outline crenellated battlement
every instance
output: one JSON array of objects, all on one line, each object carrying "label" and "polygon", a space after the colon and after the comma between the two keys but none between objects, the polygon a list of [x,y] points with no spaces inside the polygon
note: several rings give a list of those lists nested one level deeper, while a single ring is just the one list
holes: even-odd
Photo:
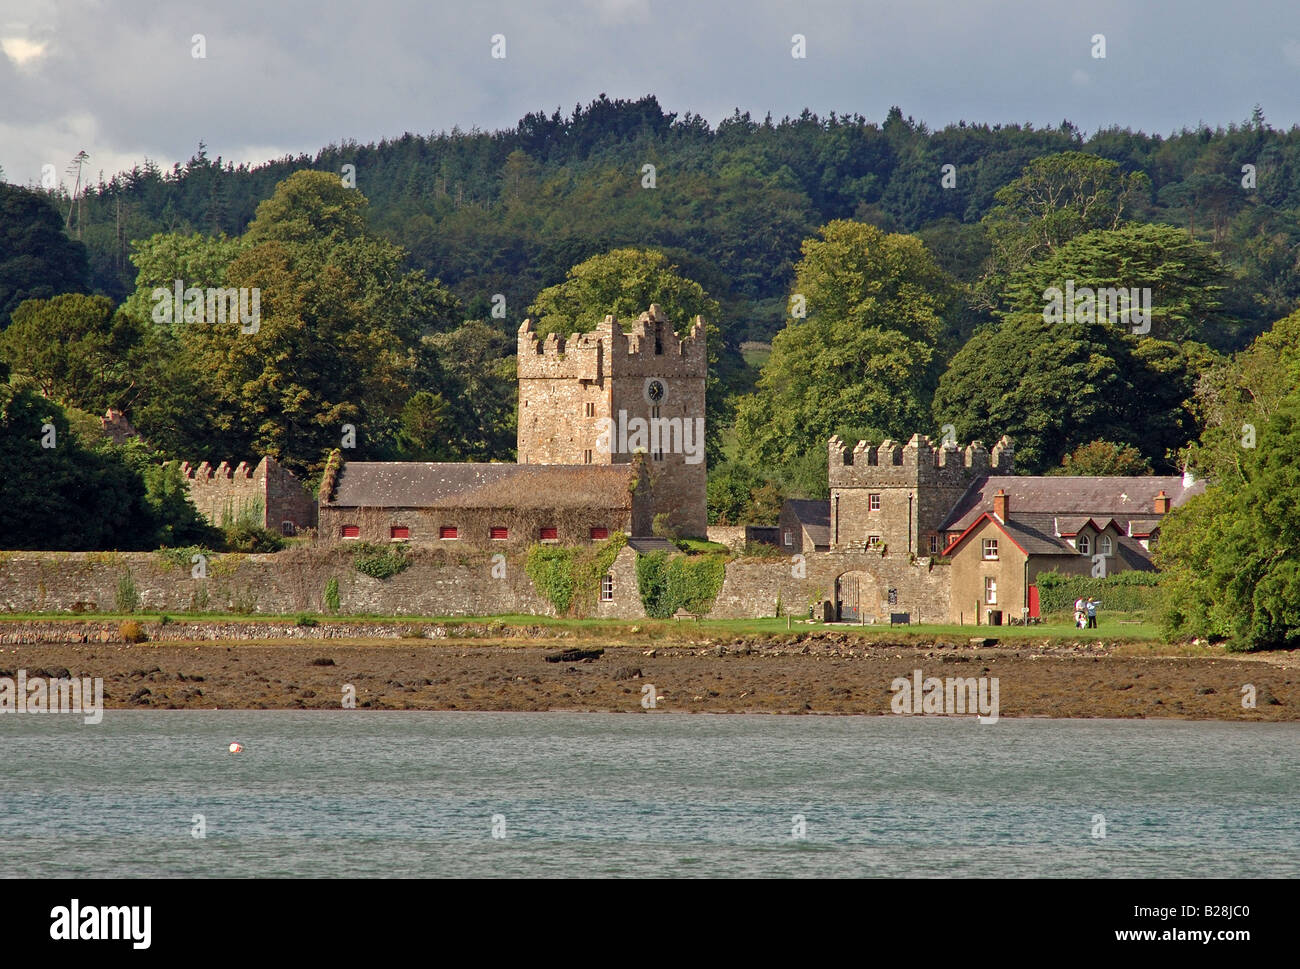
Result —
[{"label": "crenellated battlement", "polygon": [[990,452],[979,440],[960,448],[953,442],[936,443],[927,436],[916,434],[904,445],[889,439],[876,444],[861,440],[850,450],[837,435],[828,441],[828,474],[831,497],[831,549],[878,548],[901,550],[914,555],[931,551],[931,542],[939,544],[937,531],[946,515],[971,485],[989,474],[1013,474],[1014,449],[1011,441],[1004,435]]},{"label": "crenellated battlement", "polygon": [[969,482],[982,474],[1013,474],[1014,448],[1011,441],[1004,435],[991,451],[978,440],[961,449],[953,442],[937,444],[927,436],[916,434],[904,445],[887,438],[876,445],[860,440],[850,452],[843,440],[834,435],[828,442],[829,483],[831,487],[864,487],[884,484],[918,486],[926,484],[952,485]]},{"label": "crenellated battlement", "polygon": [[611,376],[703,377],[706,369],[705,330],[702,318],[697,317],[690,333],[680,338],[659,304],[652,304],[649,310],[641,314],[626,333],[618,320],[610,314],[590,332],[570,334],[566,339],[554,333],[538,339],[531,319],[525,320],[518,330],[518,374],[521,379],[542,378],[598,381]]},{"label": "crenellated battlement", "polygon": [[179,469],[184,478],[190,500],[209,522],[220,527],[242,519],[251,520],[278,532],[284,530],[284,522],[292,522],[293,531],[314,526],[316,519],[316,503],[295,476],[273,457],[267,456],[254,465],[244,460],[234,464],[224,460],[215,465],[205,460],[195,465],[187,461],[180,462]]}]

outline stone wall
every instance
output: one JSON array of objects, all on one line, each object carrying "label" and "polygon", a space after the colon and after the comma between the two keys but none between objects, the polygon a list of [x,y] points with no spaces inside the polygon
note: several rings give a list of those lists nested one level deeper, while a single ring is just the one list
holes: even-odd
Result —
[{"label": "stone wall", "polygon": [[[326,588],[337,579],[340,613],[430,617],[485,616],[509,614],[554,615],[553,607],[534,588],[525,571],[527,548],[503,549],[505,576],[491,549],[411,548],[409,567],[384,581],[363,574],[354,567],[355,546],[298,546],[273,555],[216,554],[202,562],[204,577],[195,578],[197,566],[174,553],[76,553],[0,552],[0,612],[127,612],[273,614],[326,613]],[[827,552],[797,557],[747,557],[730,561],[711,618],[755,618],[780,614],[807,616],[810,605],[836,597],[836,579],[846,573],[871,574],[881,598],[867,620],[887,621],[889,611],[909,612],[916,621],[947,622],[949,609],[948,564],[890,554]],[[614,601],[596,603],[595,616],[635,620],[645,616],[636,582],[636,554],[625,547],[612,565]],[[888,587],[897,589],[897,603],[891,607],[883,601]]]},{"label": "stone wall", "polygon": [[[269,456],[253,467],[242,461],[233,467],[224,461],[214,467],[205,461],[194,467],[185,461],[181,467],[191,502],[212,525],[222,527],[244,517],[251,518],[255,523],[275,531],[292,533],[316,526],[316,501],[294,475]],[[284,522],[292,522],[292,528],[284,529]]]},{"label": "stone wall", "polygon": [[0,612],[125,612],[133,602],[139,611],[174,613],[215,612],[288,614],[326,611],[326,588],[332,578],[337,580],[341,614],[464,616],[496,614],[554,614],[551,605],[535,591],[524,570],[524,553],[505,552],[505,577],[494,577],[492,555],[487,551],[454,552],[441,549],[412,549],[410,567],[383,581],[361,573],[354,566],[354,548],[295,548],[271,555],[215,554],[202,563],[207,577],[194,578],[195,565],[161,553],[3,553],[0,557]]}]

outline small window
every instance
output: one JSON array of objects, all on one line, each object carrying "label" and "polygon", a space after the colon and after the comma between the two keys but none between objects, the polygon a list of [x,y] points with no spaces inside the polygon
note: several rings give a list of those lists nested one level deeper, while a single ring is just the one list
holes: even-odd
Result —
[{"label": "small window", "polygon": [[611,573],[607,573],[602,579],[601,588],[601,601],[613,601],[613,586],[614,580]]},{"label": "small window", "polygon": [[507,527],[499,526],[492,526],[490,529],[490,539],[495,540],[506,540],[509,536]]},{"label": "small window", "polygon": [[558,532],[556,527],[541,527],[539,536],[541,541],[554,541],[558,539]]},{"label": "small window", "polygon": [[791,529],[785,529],[783,533],[783,544],[787,547],[792,547],[793,543],[793,534]]},{"label": "small window", "polygon": [[996,560],[999,558],[998,551],[998,539],[983,539],[983,558],[986,560]]},{"label": "small window", "polygon": [[294,522],[290,521],[283,521],[281,526],[283,535],[290,538],[296,534],[296,527]]},{"label": "small window", "polygon": [[390,529],[390,540],[409,540],[410,536],[410,530],[408,526],[392,526]]},{"label": "small window", "polygon": [[867,537],[866,547],[870,549],[874,549],[879,547],[881,543],[881,537],[877,535],[871,535]]},{"label": "small window", "polygon": [[985,578],[985,603],[988,605],[997,605],[997,583],[996,578],[990,576]]},{"label": "small window", "polygon": [[1090,553],[1090,547],[1091,549],[1089,538],[1086,534],[1080,534],[1077,539],[1077,548],[1080,553],[1086,555]]},{"label": "small window", "polygon": [[1111,556],[1113,552],[1113,546],[1111,536],[1101,536],[1099,539],[1099,551],[1104,556]]},{"label": "small window", "polygon": [[869,494],[869,511],[879,511],[881,508],[881,494]]},{"label": "small window", "polygon": [[585,405],[585,416],[590,417],[595,417],[595,404],[592,402],[587,402]]},{"label": "small window", "polygon": [[456,526],[441,526],[439,530],[439,538],[447,540],[458,538],[458,530]]},{"label": "small window", "polygon": [[937,555],[940,551],[940,539],[938,535],[929,535],[929,549],[931,555]]},{"label": "small window", "polygon": [[653,452],[652,459],[655,461],[663,461],[664,457],[664,451],[657,449]]},{"label": "small window", "polygon": [[586,449],[584,452],[584,464],[593,464],[593,453],[591,449]]},{"label": "small window", "polygon": [[590,538],[593,540],[603,540],[609,538],[609,529],[602,527],[594,527],[590,529]]},{"label": "small window", "polygon": [[358,539],[360,534],[359,526],[353,525],[343,525],[341,529],[341,536],[345,539]]}]

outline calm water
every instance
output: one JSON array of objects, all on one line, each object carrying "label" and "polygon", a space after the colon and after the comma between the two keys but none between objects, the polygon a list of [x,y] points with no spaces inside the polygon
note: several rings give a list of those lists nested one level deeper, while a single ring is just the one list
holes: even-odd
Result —
[{"label": "calm water", "polygon": [[[583,876],[1069,876],[1300,876],[1300,725],[1244,725],[1195,722],[1003,720],[991,726],[964,719],[877,717],[311,712],[109,712],[97,727],[70,716],[0,716],[0,843],[6,875],[75,876]],[[206,838],[191,836],[195,814],[205,815]],[[1105,815],[1105,838],[1093,838],[1093,815]],[[504,838],[492,837],[493,815],[504,816]],[[804,816],[806,838],[793,838],[796,814]],[[225,749],[236,738],[246,749],[238,756]]]}]

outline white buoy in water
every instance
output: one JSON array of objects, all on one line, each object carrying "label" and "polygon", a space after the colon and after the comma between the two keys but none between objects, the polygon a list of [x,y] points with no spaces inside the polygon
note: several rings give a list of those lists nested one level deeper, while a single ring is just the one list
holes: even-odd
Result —
[{"label": "white buoy in water", "polygon": [[241,753],[243,749],[242,745],[237,742],[232,742],[229,746],[229,753],[234,754]]}]

